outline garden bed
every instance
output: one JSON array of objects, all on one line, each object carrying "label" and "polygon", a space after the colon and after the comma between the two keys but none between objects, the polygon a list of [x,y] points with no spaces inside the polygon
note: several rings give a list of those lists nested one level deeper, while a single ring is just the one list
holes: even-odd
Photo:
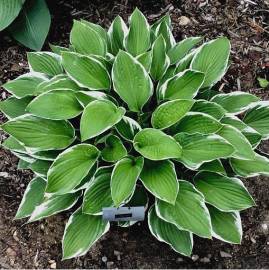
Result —
[{"label": "garden bed", "polygon": [[[113,226],[111,231],[107,234],[83,257],[65,261],[61,261],[61,237],[63,233],[64,225],[68,218],[69,214],[63,214],[32,224],[24,225],[23,221],[12,221],[23,193],[32,175],[27,171],[16,170],[17,158],[0,148],[0,268],[7,268],[269,268],[269,179],[265,177],[250,178],[244,181],[257,203],[257,207],[243,212],[242,219],[244,233],[242,245],[234,245],[226,244],[217,240],[213,241],[194,237],[195,244],[192,258],[187,258],[179,255],[173,251],[166,245],[159,242],[151,235],[146,225],[142,223],[126,229]],[[235,0],[204,1],[200,0],[170,1],[89,1],[74,0],[70,1],[57,1],[47,0],[53,17],[51,30],[48,38],[48,42],[64,45],[68,43],[68,37],[74,18],[83,18],[107,27],[115,16],[119,14],[126,20],[136,5],[140,8],[151,22],[159,18],[168,11],[171,15],[174,28],[173,32],[178,41],[186,36],[203,36],[208,39],[223,35],[227,36],[231,41],[232,47],[231,65],[226,76],[217,86],[225,92],[239,90],[253,93],[264,99],[269,100],[269,89],[263,89],[258,85],[257,77],[269,77],[269,4],[268,0],[239,1]],[[26,49],[18,45],[7,37],[5,32],[0,34],[0,85],[8,80],[26,72],[28,68],[26,62]],[[0,99],[5,99],[8,94],[2,88]],[[262,147],[269,152],[269,143],[264,143]],[[4,122],[4,116],[0,114],[0,123]],[[1,142],[6,136],[1,133]],[[47,43],[44,49],[48,49]]]}]

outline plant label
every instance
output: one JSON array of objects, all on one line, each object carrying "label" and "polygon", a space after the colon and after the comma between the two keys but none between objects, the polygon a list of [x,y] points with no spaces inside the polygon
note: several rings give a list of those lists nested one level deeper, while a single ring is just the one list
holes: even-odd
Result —
[{"label": "plant label", "polygon": [[145,216],[145,207],[143,206],[140,206],[136,207],[118,207],[120,208],[113,207],[109,207],[103,208],[103,220],[110,221],[143,221]]}]

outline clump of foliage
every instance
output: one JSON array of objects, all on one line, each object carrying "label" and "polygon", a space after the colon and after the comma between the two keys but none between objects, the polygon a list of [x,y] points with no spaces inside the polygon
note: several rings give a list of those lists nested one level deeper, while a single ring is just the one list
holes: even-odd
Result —
[{"label": "clump of foliage", "polygon": [[0,0],[0,31],[6,29],[11,33],[12,37],[25,46],[31,49],[36,50],[40,50],[43,45],[50,28],[51,18],[50,13],[47,7],[45,0]]},{"label": "clump of foliage", "polygon": [[[269,161],[264,153],[255,150],[261,141],[269,138],[269,103],[251,94],[243,92],[221,93],[212,88],[221,79],[228,67],[230,44],[227,38],[221,37],[202,44],[201,37],[189,37],[177,43],[173,37],[170,17],[166,15],[150,27],[142,12],[137,9],[131,15],[128,28],[121,17],[117,16],[107,32],[100,26],[83,20],[75,21],[71,32],[69,49],[52,45],[53,52],[28,53],[28,59],[31,72],[8,82],[3,87],[14,95],[0,103],[0,107],[9,119],[1,128],[11,136],[2,144],[20,158],[19,169],[32,169],[36,176],[29,184],[15,218],[29,217],[29,223],[71,208],[75,210],[66,225],[63,241],[63,255],[65,259],[85,254],[96,240],[108,231],[110,224],[102,219],[102,207],[118,206],[148,206],[148,223],[151,233],[159,240],[165,242],[178,252],[187,256],[192,253],[193,233],[204,238],[215,238],[231,243],[240,243],[242,236],[241,222],[239,212],[256,204],[239,177],[250,177],[260,174],[269,175]],[[130,226],[136,222],[119,222],[119,226]]]}]

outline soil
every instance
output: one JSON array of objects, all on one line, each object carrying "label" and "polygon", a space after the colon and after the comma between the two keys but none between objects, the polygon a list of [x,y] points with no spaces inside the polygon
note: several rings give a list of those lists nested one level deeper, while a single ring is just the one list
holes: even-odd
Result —
[{"label": "soil", "polygon": [[[21,221],[13,221],[14,217],[24,191],[32,175],[27,170],[21,171],[16,169],[17,158],[0,148],[0,268],[7,268],[269,268],[269,178],[263,177],[250,178],[244,181],[256,201],[257,206],[242,213],[242,219],[244,234],[242,245],[230,245],[214,239],[214,241],[196,238],[192,258],[187,258],[179,255],[173,251],[165,244],[159,242],[151,236],[146,224],[139,224],[129,228],[124,228],[113,227],[84,257],[65,261],[61,261],[61,239],[65,223],[70,213],[66,213],[32,224],[26,225]],[[218,88],[226,92],[237,90],[251,92],[268,101],[269,89],[261,89],[257,81],[257,77],[269,78],[269,0],[210,0],[177,0],[173,1],[139,0],[124,0],[120,1],[102,0],[80,0],[60,1],[47,0],[52,16],[52,25],[44,50],[48,49],[48,43],[67,45],[73,18],[83,18],[107,27],[118,13],[126,20],[136,5],[140,7],[151,23],[167,12],[171,14],[174,28],[173,32],[177,40],[190,36],[203,36],[208,39],[223,35],[230,38],[232,45],[231,65],[225,78],[218,84]],[[0,35],[0,84],[14,78],[27,71],[26,53],[27,49],[20,46],[8,37],[8,33],[3,31]],[[262,146],[263,150],[269,152],[269,143],[265,142]],[[8,95],[2,88],[0,99],[5,99]],[[0,113],[0,124],[6,120]],[[5,139],[6,135],[0,132],[1,140]]]}]

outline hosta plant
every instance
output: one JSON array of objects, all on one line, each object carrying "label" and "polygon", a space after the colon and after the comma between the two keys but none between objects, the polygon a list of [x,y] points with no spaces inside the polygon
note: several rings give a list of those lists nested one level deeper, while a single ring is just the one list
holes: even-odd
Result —
[{"label": "hosta plant", "polygon": [[[31,169],[35,175],[26,190],[16,215],[16,219],[29,217],[29,223],[69,209],[73,211],[66,226],[63,238],[63,255],[65,259],[85,254],[93,244],[108,231],[110,223],[102,218],[103,207],[144,206],[147,211],[147,220],[150,231],[157,239],[168,244],[176,251],[187,256],[191,255],[194,234],[204,238],[215,238],[234,244],[241,243],[242,231],[239,211],[256,205],[241,179],[261,174],[269,175],[269,161],[263,152],[256,150],[261,141],[269,138],[269,103],[249,93],[243,92],[221,93],[213,86],[224,76],[229,64],[230,44],[228,38],[222,37],[203,43],[201,37],[190,37],[177,42],[172,34],[171,21],[168,14],[150,26],[142,13],[137,9],[132,13],[127,26],[120,16],[116,17],[107,31],[100,26],[83,20],[75,21],[70,36],[70,44],[68,48],[52,46],[52,52],[28,53],[30,72],[4,84],[4,88],[13,95],[0,103],[1,109],[9,119],[1,128],[10,135],[3,143],[4,147],[11,150],[20,160],[18,165],[20,169]],[[130,226],[136,223],[127,221],[116,224],[123,227]]]},{"label": "hosta plant", "polygon": [[0,31],[8,30],[12,37],[25,46],[33,50],[40,50],[42,47],[49,31],[51,21],[51,17],[45,0],[0,0]]}]

